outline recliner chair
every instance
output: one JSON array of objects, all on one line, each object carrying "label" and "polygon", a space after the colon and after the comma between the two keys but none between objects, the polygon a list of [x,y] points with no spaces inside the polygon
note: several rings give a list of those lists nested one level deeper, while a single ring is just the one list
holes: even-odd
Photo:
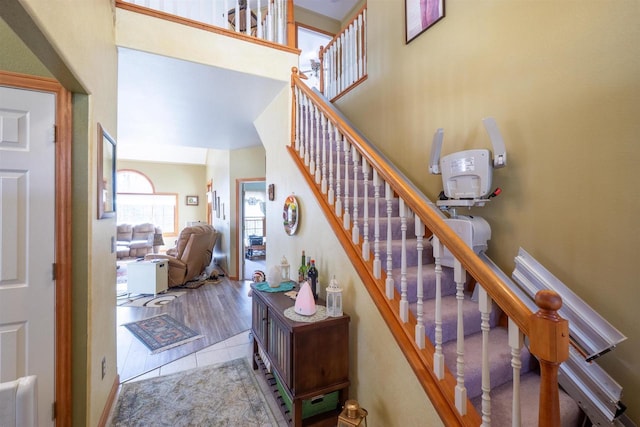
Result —
[{"label": "recliner chair", "polygon": [[173,287],[180,286],[200,276],[211,261],[213,250],[219,234],[210,224],[199,224],[184,228],[180,233],[176,243],[176,247],[167,250],[166,255],[158,254],[149,254],[145,256],[145,260],[164,259],[168,261],[168,286]]}]

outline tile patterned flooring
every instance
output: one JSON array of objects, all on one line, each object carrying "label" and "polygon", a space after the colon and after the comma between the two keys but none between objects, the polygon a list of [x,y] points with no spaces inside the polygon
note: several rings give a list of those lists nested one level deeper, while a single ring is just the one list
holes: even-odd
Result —
[{"label": "tile patterned flooring", "polygon": [[[127,381],[131,382],[154,377],[171,374],[190,369],[223,362],[243,357],[250,361],[252,356],[253,346],[249,331],[245,331],[228,339],[174,361],[159,368]],[[273,414],[277,421],[279,426],[285,426],[287,425],[266,381],[258,369],[254,373]],[[106,425],[110,425],[109,421]]]}]

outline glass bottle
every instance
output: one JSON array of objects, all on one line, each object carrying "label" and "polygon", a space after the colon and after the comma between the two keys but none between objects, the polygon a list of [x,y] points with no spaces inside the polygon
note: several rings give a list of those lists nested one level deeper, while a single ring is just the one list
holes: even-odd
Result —
[{"label": "glass bottle", "polygon": [[318,272],[315,265],[315,260],[311,260],[309,269],[307,273],[307,275],[310,281],[311,289],[315,300],[318,298],[317,288],[317,284]]},{"label": "glass bottle", "polygon": [[306,259],[305,252],[303,249],[302,254],[301,264],[298,270],[298,283],[299,283],[303,282],[306,278],[306,274],[307,270]]}]

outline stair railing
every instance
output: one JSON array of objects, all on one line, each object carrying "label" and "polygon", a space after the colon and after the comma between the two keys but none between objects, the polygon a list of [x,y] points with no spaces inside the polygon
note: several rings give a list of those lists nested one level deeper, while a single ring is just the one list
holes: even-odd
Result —
[{"label": "stair railing", "polygon": [[367,8],[366,3],[354,17],[325,47],[321,47],[319,52],[320,70],[324,70],[320,74],[320,90],[329,100],[334,101],[362,82],[367,78],[366,51],[366,28],[367,24],[366,17]]},{"label": "stair railing", "polygon": [[[306,86],[295,67],[292,74],[292,123],[290,153],[317,198],[328,221],[428,396],[446,425],[490,425],[491,403],[488,359],[489,345],[488,317],[493,300],[509,318],[509,344],[511,348],[513,376],[512,420],[514,426],[520,425],[520,407],[519,392],[520,356],[524,336],[529,336],[531,352],[539,359],[541,369],[539,419],[539,426],[560,426],[560,415],[557,376],[558,367],[568,356],[569,339],[567,322],[556,314],[562,303],[557,293],[541,291],[535,298],[539,311],[535,314],[509,289],[504,280],[472,251],[445,222],[443,213],[350,124],[343,115],[316,91]],[[476,411],[467,397],[465,379],[464,324],[460,308],[468,273],[480,285],[479,301],[482,323],[482,402],[481,415]],[[458,311],[455,373],[446,368],[442,342],[441,284],[443,275],[442,259],[446,249],[453,255]],[[435,262],[435,289],[424,289],[419,278],[417,289],[418,299],[416,316],[408,310],[407,291],[407,235],[410,228],[414,230],[418,260],[425,247],[425,238],[431,237]],[[425,340],[422,305],[425,291],[435,292],[435,340]],[[398,209],[402,244],[400,261],[392,259],[391,218],[394,198],[399,198]],[[386,264],[386,271],[391,271],[394,264],[400,264],[400,274],[396,277],[387,276],[382,267]],[[359,203],[359,186],[357,181],[361,176],[364,181],[363,191],[364,203]],[[373,221],[369,210],[369,199],[373,191]],[[380,235],[385,223],[387,237]],[[357,221],[362,221],[362,237]],[[418,261],[418,279],[422,264]],[[382,255],[386,244],[386,260]],[[399,292],[394,283],[400,281]],[[360,216],[359,205],[364,209]]]},{"label": "stair railing", "polygon": [[255,0],[255,8],[251,8],[251,2],[238,0],[224,0],[220,1],[202,0],[186,1],[178,0],[164,0],[159,2],[150,0],[116,0],[117,7],[200,28],[223,33],[251,41],[264,41],[295,48],[295,29],[293,0]]}]

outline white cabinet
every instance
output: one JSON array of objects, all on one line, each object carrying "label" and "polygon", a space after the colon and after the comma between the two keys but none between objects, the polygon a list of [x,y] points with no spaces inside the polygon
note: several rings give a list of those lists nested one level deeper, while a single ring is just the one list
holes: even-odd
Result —
[{"label": "white cabinet", "polygon": [[168,290],[168,262],[165,260],[152,260],[148,261],[133,262],[127,265],[127,282],[128,292],[132,294],[157,294]]}]

